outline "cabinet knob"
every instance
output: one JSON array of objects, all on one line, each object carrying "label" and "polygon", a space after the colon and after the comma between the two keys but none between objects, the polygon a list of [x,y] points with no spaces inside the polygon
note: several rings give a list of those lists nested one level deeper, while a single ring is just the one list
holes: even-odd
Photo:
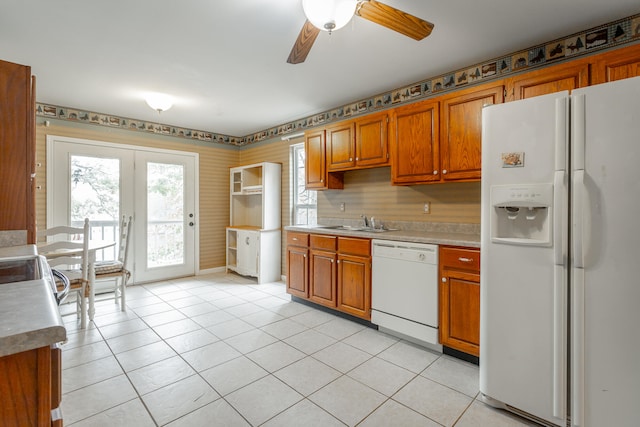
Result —
[{"label": "cabinet knob", "polygon": [[434,170],[433,173],[433,175],[437,175],[438,174],[438,170]]},{"label": "cabinet knob", "polygon": [[349,161],[353,161],[353,158],[349,158]]},{"label": "cabinet knob", "polygon": [[299,239],[295,237],[292,238],[293,241],[297,241]]},{"label": "cabinet knob", "polygon": [[447,170],[446,169],[442,171],[443,174],[447,174]]},{"label": "cabinet knob", "polygon": [[323,183],[324,181],[324,179],[320,179],[320,182]]},{"label": "cabinet knob", "polygon": [[448,280],[444,277],[440,280],[444,283],[448,282],[446,281]]},{"label": "cabinet knob", "polygon": [[358,159],[360,158],[356,157],[356,161],[360,160]]}]

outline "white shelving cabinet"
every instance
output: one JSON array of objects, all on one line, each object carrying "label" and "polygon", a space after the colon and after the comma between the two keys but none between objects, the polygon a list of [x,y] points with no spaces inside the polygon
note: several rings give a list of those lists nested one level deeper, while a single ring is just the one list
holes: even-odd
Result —
[{"label": "white shelving cabinet", "polygon": [[230,169],[230,224],[227,228],[226,243],[226,268],[242,275],[256,277],[259,283],[277,281],[281,278],[281,164],[264,162]]}]

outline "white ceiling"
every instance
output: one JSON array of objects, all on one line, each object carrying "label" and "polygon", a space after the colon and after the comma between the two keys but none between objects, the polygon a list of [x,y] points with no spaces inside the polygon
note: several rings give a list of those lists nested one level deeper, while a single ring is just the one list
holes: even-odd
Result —
[{"label": "white ceiling", "polygon": [[[292,65],[285,62],[305,19],[300,0],[122,0],[100,1],[74,0],[0,0],[0,59],[30,65],[37,78],[37,98],[38,102],[236,136],[243,136],[395,89],[448,72],[639,13],[639,0],[380,0],[385,3],[434,23],[435,27],[430,37],[418,42],[358,17],[344,28],[330,35],[322,31],[304,64]],[[159,116],[143,102],[144,92],[163,91],[175,97],[174,107]]]}]

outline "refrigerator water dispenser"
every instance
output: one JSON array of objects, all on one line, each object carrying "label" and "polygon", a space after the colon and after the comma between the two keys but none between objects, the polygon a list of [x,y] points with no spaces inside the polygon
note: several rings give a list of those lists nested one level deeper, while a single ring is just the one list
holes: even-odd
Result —
[{"label": "refrigerator water dispenser", "polygon": [[552,218],[551,211],[553,199],[553,184],[517,184],[513,185],[496,185],[491,187],[491,227],[490,232],[492,241],[498,243],[537,246],[552,246]]}]

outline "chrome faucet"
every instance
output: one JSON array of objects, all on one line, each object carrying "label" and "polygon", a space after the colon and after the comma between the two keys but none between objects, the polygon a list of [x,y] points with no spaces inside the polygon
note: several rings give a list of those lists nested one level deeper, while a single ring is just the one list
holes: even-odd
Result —
[{"label": "chrome faucet", "polygon": [[369,226],[369,221],[366,215],[364,214],[362,214],[361,217],[363,219],[364,223],[364,227],[369,227],[370,225]]}]

